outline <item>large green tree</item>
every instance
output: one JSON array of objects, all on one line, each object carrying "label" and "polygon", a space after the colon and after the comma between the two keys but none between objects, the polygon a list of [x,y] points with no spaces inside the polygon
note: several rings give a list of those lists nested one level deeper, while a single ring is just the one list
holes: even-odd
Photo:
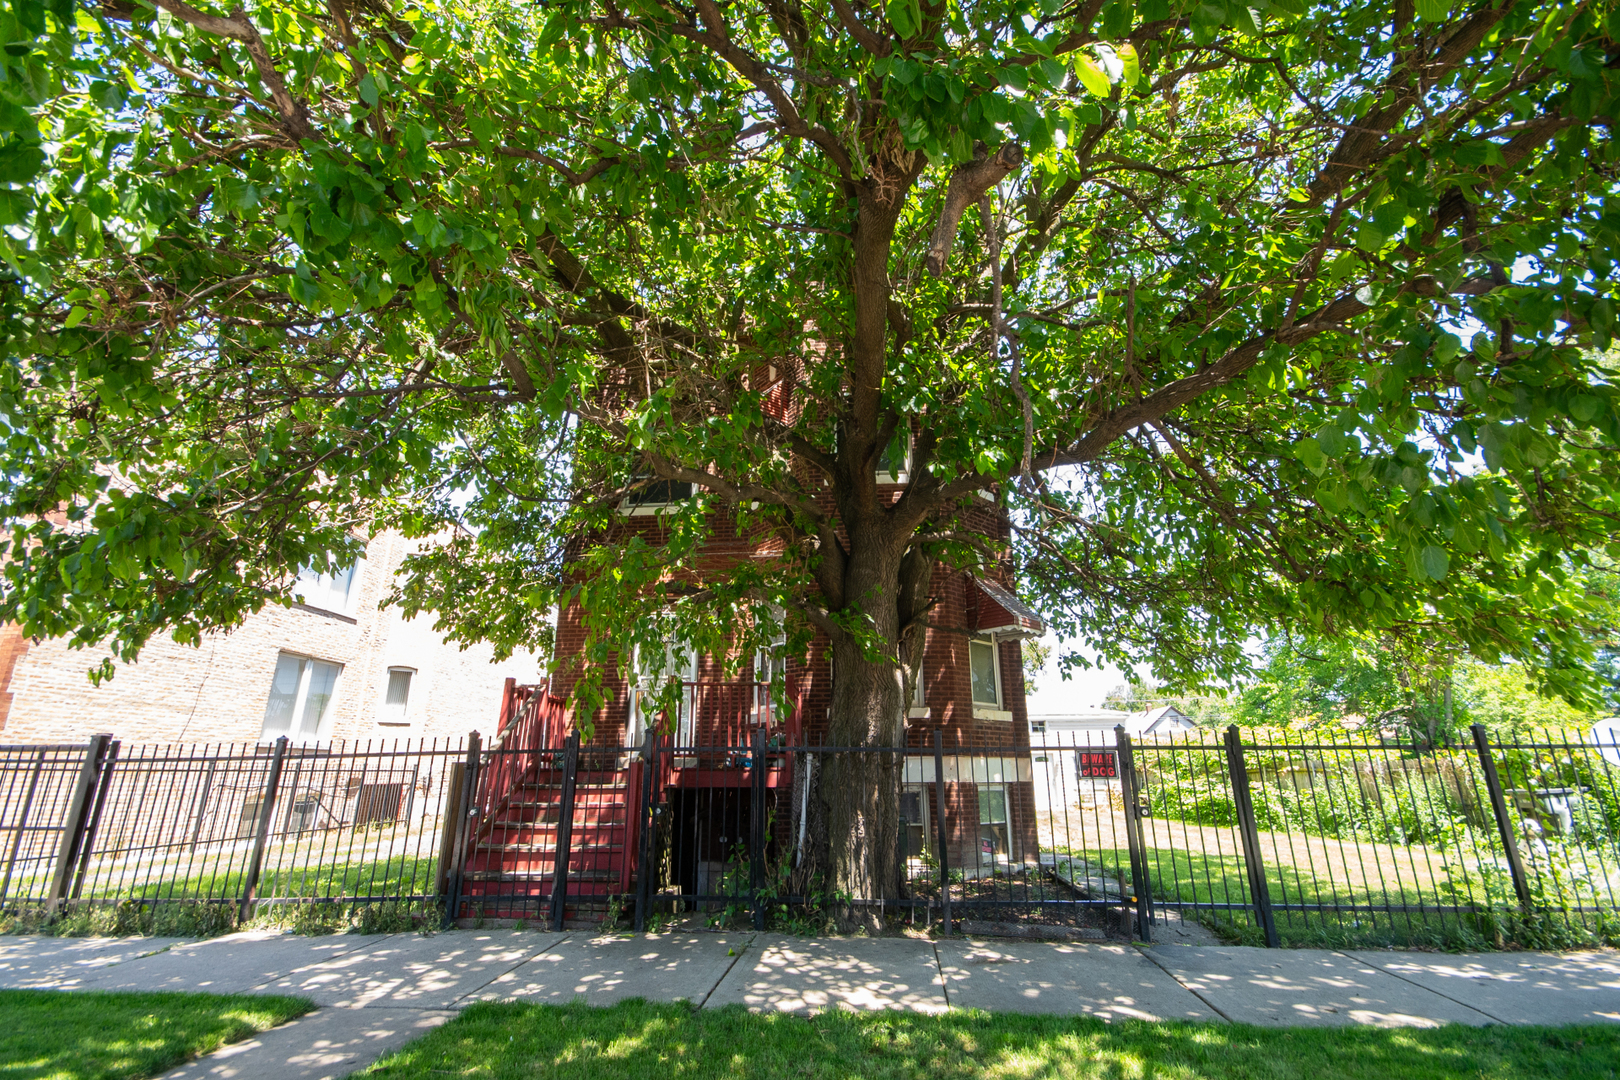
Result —
[{"label": "large green tree", "polygon": [[[1579,571],[1615,531],[1620,399],[1599,356],[1614,330],[1616,111],[1620,26],[1612,0],[1250,0],[581,0],[433,2],[389,8],[384,0],[265,0],[230,9],[164,0],[10,2],[0,32],[4,508],[12,523],[2,613],[33,634],[66,634],[131,655],[159,628],[190,638],[286,595],[291,569],[346,552],[355,526],[390,521],[424,535],[457,521],[471,528],[416,561],[401,598],[465,639],[532,642],[559,601],[587,609],[596,671],[656,632],[666,604],[698,636],[730,623],[826,633],[835,659],[831,737],[843,745],[896,744],[933,589],[948,570],[1013,561],[1026,596],[1102,656],[1185,680],[1233,672],[1253,626],[1374,627],[1524,660],[1565,693],[1585,693],[1591,619]],[[815,859],[831,886],[875,897],[898,889],[894,759],[842,758],[822,774]],[[619,498],[647,475],[698,486],[661,543],[611,541]],[[750,529],[776,550],[677,594],[713,528]],[[982,491],[1002,503],[1015,528],[1010,545],[988,542],[963,520]],[[902,496],[885,500],[873,478],[880,456],[906,440],[912,449]],[[790,422],[764,406],[772,369],[793,381]]]}]

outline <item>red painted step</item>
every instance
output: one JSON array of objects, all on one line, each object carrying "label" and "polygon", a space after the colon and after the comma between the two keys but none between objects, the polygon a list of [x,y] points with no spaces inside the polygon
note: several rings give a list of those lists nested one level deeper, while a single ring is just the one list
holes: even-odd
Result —
[{"label": "red painted step", "polygon": [[[561,770],[545,769],[515,786],[494,820],[479,827],[477,843],[469,854],[463,881],[463,914],[490,917],[541,917],[548,914],[555,870],[563,781]],[[599,902],[621,891],[627,878],[627,843],[629,835],[628,770],[616,769],[581,769],[576,775],[570,844],[568,887],[570,906]]]}]

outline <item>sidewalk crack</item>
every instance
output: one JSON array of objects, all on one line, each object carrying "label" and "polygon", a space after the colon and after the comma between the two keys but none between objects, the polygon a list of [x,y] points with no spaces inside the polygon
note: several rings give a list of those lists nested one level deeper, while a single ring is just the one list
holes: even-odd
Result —
[{"label": "sidewalk crack", "polygon": [[950,999],[948,979],[943,970],[943,962],[939,952],[937,941],[930,941],[936,961],[936,969],[939,973],[943,995],[948,1010],[953,1008]]},{"label": "sidewalk crack", "polygon": [[1488,1018],[1495,1023],[1506,1024],[1511,1022],[1500,1018],[1478,1006],[1461,1000],[1443,992],[1409,979],[1397,972],[1382,968],[1364,959],[1355,952],[1345,952],[1340,954],[1366,966],[1372,970],[1395,978],[1417,988],[1434,994]]},{"label": "sidewalk crack", "polygon": [[1132,945],[1136,950],[1157,967],[1162,970],[1181,986],[1207,1005],[1215,1014],[1230,1023],[1236,1022],[1212,1001],[1197,989],[1184,981],[1156,958],[1151,952],[1151,946]]},{"label": "sidewalk crack", "polygon": [[729,975],[736,964],[753,944],[757,935],[751,935],[746,943],[737,949],[735,955],[726,969],[697,1005],[699,1009],[706,1007],[707,1002],[713,994]]},{"label": "sidewalk crack", "polygon": [[468,997],[484,989],[505,975],[539,958],[571,938],[573,934],[564,932],[558,936],[544,948],[519,960],[511,966],[495,973],[483,983],[476,986],[450,1001],[447,1006],[447,1010],[459,1010]]}]

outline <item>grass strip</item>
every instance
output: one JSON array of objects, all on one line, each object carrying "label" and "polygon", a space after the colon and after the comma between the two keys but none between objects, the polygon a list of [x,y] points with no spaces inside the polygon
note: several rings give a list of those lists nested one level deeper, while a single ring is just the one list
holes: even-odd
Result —
[{"label": "grass strip", "polygon": [[600,1078],[623,1080],[724,1077],[901,1080],[1064,1078],[1183,1080],[1531,1080],[1614,1080],[1620,1067],[1620,1027],[1443,1027],[1431,1029],[1270,1029],[1239,1025],[1137,1022],[1106,1024],[1095,1019],[958,1012],[941,1015],[830,1012],[811,1017],[751,1014],[739,1006],[710,1010],[633,1000],[609,1008],[495,1003],[475,1004],[454,1021],[376,1063],[364,1076],[394,1080],[461,1076],[492,1080]]},{"label": "grass strip", "polygon": [[4,1080],[132,1080],[155,1076],[187,1060],[251,1036],[309,1012],[315,1005],[304,998],[171,992],[125,993],[86,991],[0,990],[0,1077]]}]

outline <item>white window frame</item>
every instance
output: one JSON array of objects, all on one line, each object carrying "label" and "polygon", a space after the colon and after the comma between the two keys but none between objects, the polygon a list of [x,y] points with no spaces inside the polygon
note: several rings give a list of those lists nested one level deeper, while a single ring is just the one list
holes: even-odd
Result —
[{"label": "white window frame", "polygon": [[[412,696],[416,688],[418,669],[403,665],[391,665],[385,669],[378,725],[389,727],[409,727],[413,724],[412,709]],[[409,676],[404,707],[396,718],[389,712],[388,693],[396,673],[402,673]]]},{"label": "white window frame", "polygon": [[[923,849],[919,851],[911,851],[908,839],[906,855],[908,860],[919,862],[932,853],[934,845],[934,821],[932,814],[930,783],[907,783],[902,785],[902,797],[911,794],[918,794]],[[910,823],[902,821],[901,826],[902,836],[911,827]]]},{"label": "white window frame", "polygon": [[[645,702],[657,699],[656,685],[664,680],[678,678],[682,683],[697,682],[701,659],[697,649],[684,642],[668,641],[664,645],[662,663],[655,667],[644,662],[640,645],[636,646],[632,656],[631,671],[629,728],[627,734],[628,745],[638,745],[656,714],[647,708]],[[690,698],[683,693],[680,699],[676,730],[677,745],[687,745],[695,735],[695,719]],[[684,656],[677,656],[678,651],[684,651]]]},{"label": "white window frame", "polygon": [[[298,661],[300,666],[298,683],[294,695],[293,709],[285,732],[273,734],[265,730],[263,724],[269,719],[268,714],[261,723],[261,741],[271,741],[283,734],[292,742],[304,743],[318,741],[330,728],[338,687],[344,668],[343,664],[285,650],[279,650],[277,654],[277,671],[284,658]],[[317,720],[314,731],[304,731],[304,723],[314,671],[318,663],[335,669],[331,690],[322,714]],[[269,695],[266,696],[266,714],[269,708]],[[270,693],[274,692],[274,672]]]},{"label": "white window frame", "polygon": [[987,825],[982,809],[984,794],[999,791],[1003,816],[999,821],[991,820],[988,825],[1001,827],[1005,835],[1005,850],[992,853],[988,858],[992,863],[998,859],[1005,862],[1012,862],[1014,837],[1011,827],[1010,798],[1009,785],[1002,783],[981,783],[976,785],[975,809],[978,833],[975,844],[975,854],[980,864],[985,863],[987,858],[983,851],[983,833]]},{"label": "white window frame", "polygon": [[650,474],[643,474],[634,478],[636,483],[647,482],[647,486],[660,483],[672,485],[685,484],[689,493],[683,497],[659,501],[634,502],[631,494],[627,494],[621,501],[618,511],[624,516],[647,516],[663,514],[669,512],[671,508],[678,507],[696,497],[697,493],[696,485],[686,481],[664,480]]},{"label": "white window frame", "polygon": [[879,484],[905,484],[909,482],[909,473],[913,452],[913,445],[911,433],[897,431],[891,439],[891,447],[896,440],[903,440],[904,448],[901,467],[898,472],[887,472],[882,469],[882,455],[887,451],[880,451],[878,462],[875,467],[875,482]]},{"label": "white window frame", "polygon": [[[994,636],[986,637],[974,636],[969,639],[969,657],[970,693],[972,697],[972,703],[976,712],[981,710],[998,711],[1002,709],[1005,697],[1002,681],[1002,676],[999,643]],[[987,645],[991,652],[995,698],[993,702],[980,700],[973,685],[973,662],[972,651],[975,645]]]},{"label": "white window frame", "polygon": [[[335,607],[326,601],[332,600],[338,576],[322,573],[308,566],[301,569],[294,582],[294,595],[298,603],[307,608],[339,615],[352,619],[356,617],[364,579],[366,556],[363,550],[354,560],[341,568],[340,573],[348,576],[347,588]],[[301,586],[309,590],[307,594],[298,591]]]},{"label": "white window frame", "polygon": [[926,701],[925,672],[925,657],[919,659],[914,675],[914,685],[912,697],[908,707],[908,719],[928,719],[931,714]]}]

